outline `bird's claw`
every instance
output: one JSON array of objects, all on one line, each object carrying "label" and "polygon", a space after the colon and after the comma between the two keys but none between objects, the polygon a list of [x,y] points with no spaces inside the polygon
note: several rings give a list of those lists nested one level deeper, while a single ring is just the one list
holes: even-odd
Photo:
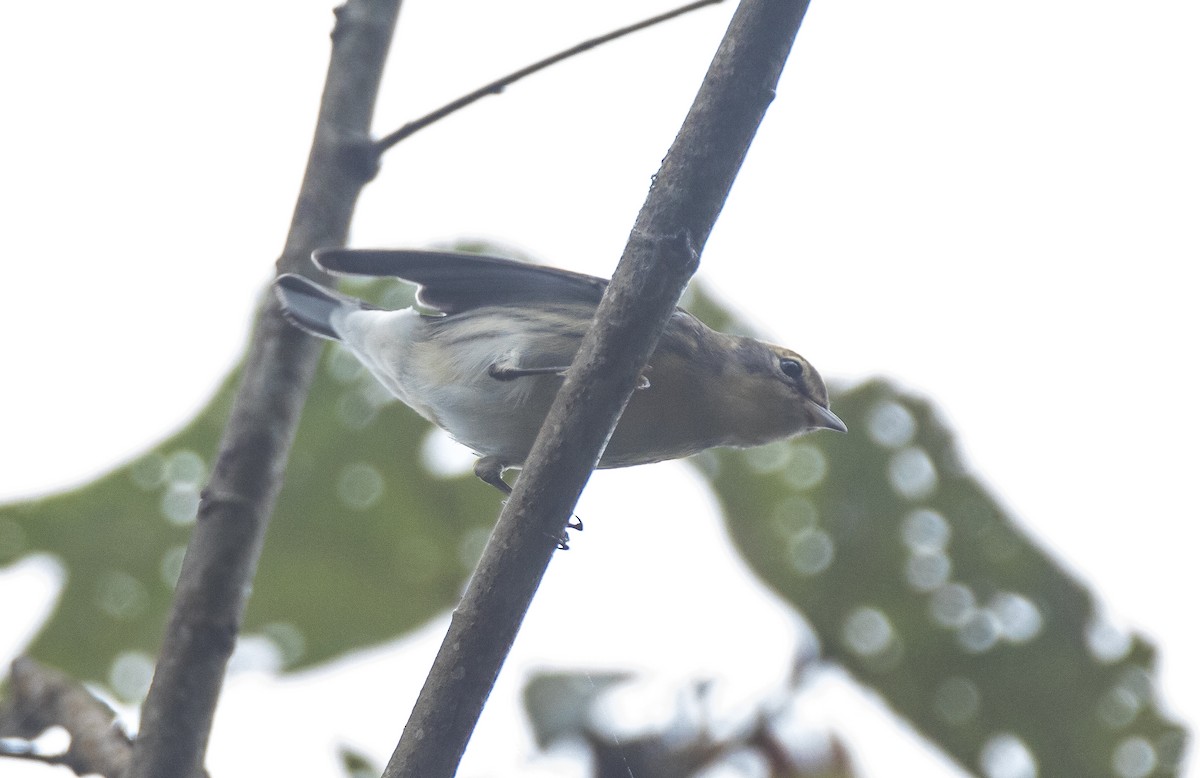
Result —
[{"label": "bird's claw", "polygon": [[583,525],[582,521],[578,516],[574,516],[567,523],[566,527],[558,538],[558,543],[557,548],[560,550],[569,550],[569,535],[568,530],[583,531]]}]

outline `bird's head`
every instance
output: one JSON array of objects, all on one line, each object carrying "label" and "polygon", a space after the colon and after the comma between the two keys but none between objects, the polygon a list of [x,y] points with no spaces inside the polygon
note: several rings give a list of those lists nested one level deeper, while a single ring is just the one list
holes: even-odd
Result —
[{"label": "bird's head", "polygon": [[751,338],[736,338],[734,366],[727,378],[726,390],[732,407],[738,407],[739,425],[749,439],[745,444],[751,445],[818,429],[828,429],[846,433],[847,427],[830,409],[827,389],[819,373],[805,358],[788,349]]}]

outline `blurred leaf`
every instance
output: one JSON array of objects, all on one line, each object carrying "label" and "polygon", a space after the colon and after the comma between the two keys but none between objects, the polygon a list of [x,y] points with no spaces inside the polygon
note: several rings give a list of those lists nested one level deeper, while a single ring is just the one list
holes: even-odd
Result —
[{"label": "blurred leaf", "polygon": [[[430,426],[394,400],[348,355],[337,347],[327,348],[300,425],[286,479],[268,534],[243,634],[267,638],[289,669],[318,663],[351,649],[384,641],[413,628],[453,604],[483,545],[501,505],[499,494],[468,474],[452,478],[432,477],[419,455]],[[53,554],[64,566],[68,580],[54,613],[30,649],[31,655],[85,680],[102,682],[127,699],[140,696],[160,640],[169,601],[198,501],[241,373],[237,370],[192,422],[142,457],[77,490],[29,502],[0,506],[0,565],[38,551]],[[366,297],[397,293],[399,285],[384,283],[354,290]],[[407,305],[403,295],[387,304]]]},{"label": "blurred leaf", "polygon": [[539,747],[544,749],[559,739],[579,736],[587,727],[591,708],[596,699],[607,690],[630,679],[632,674],[624,672],[598,672],[585,673],[563,672],[545,672],[535,674],[526,684],[523,691],[523,699],[526,711],[534,730],[535,739]]},{"label": "blurred leaf", "polygon": [[[843,744],[835,738],[813,737],[813,733],[785,727],[796,742],[788,742],[776,730],[777,719],[787,716],[795,689],[786,694],[767,694],[735,723],[711,705],[711,680],[698,680],[682,684],[674,690],[674,709],[670,716],[652,715],[650,721],[624,720],[634,711],[649,709],[660,712],[662,690],[652,683],[639,689],[639,678],[629,673],[575,672],[536,673],[525,685],[525,706],[542,750],[560,739],[580,740],[589,748],[594,778],[623,778],[630,775],[664,778],[735,774],[762,774],[777,778],[853,778],[856,774]],[[619,694],[627,692],[625,700],[606,711],[602,703],[610,691]],[[757,767],[746,768],[747,761]]]},{"label": "blurred leaf", "polygon": [[374,778],[382,774],[382,769],[362,753],[346,745],[342,745],[339,749],[339,756],[342,766],[347,778]]},{"label": "blurred leaf", "polygon": [[[997,775],[1025,775],[1018,767],[1031,756],[1039,776],[1175,775],[1185,740],[1184,729],[1162,717],[1155,688],[1153,648],[1141,638],[1125,636],[1107,624],[1089,592],[1031,540],[963,466],[950,434],[930,404],[877,381],[833,394],[832,405],[851,430],[845,435],[823,433],[741,452],[715,449],[692,459],[714,486],[736,545],[758,574],[810,621],[823,643],[823,655],[842,664],[969,770]],[[729,327],[709,299],[695,300],[692,312]]]}]

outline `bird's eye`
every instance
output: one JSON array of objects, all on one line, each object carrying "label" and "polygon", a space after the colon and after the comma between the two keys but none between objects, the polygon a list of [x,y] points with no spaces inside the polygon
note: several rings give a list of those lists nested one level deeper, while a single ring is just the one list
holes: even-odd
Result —
[{"label": "bird's eye", "polygon": [[793,359],[784,358],[779,361],[780,368],[783,373],[790,378],[797,381],[802,379],[804,372],[803,364]]}]

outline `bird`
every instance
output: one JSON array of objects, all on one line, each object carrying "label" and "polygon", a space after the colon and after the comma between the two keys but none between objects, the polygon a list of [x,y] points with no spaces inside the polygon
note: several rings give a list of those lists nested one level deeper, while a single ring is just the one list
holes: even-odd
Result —
[{"label": "bird", "polygon": [[[417,286],[416,307],[386,311],[296,274],[281,274],[273,284],[285,318],[299,329],[318,337],[341,342],[393,396],[477,454],[474,475],[503,492],[512,492],[503,474],[522,466],[592,320],[608,282],[598,277],[509,259],[466,253],[428,250],[323,248],[312,254],[317,267],[332,275],[393,277]],[[596,467],[606,470],[681,458],[715,447],[752,447],[819,429],[847,432],[847,426],[830,410],[827,388],[818,371],[798,353],[757,339],[715,331],[681,308],[675,309]]]}]

